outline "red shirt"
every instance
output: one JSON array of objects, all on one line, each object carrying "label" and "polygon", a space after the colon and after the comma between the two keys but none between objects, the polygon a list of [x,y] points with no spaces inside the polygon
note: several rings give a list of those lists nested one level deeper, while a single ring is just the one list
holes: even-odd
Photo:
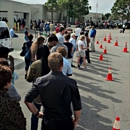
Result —
[{"label": "red shirt", "polygon": [[58,33],[60,28],[61,27],[56,27],[56,33]]}]

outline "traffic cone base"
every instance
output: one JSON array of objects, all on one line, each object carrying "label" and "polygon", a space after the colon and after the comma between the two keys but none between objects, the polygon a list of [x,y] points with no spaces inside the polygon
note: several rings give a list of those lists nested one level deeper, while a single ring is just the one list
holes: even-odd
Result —
[{"label": "traffic cone base", "polygon": [[104,60],[103,59],[103,55],[101,54],[99,58],[100,61]]},{"label": "traffic cone base", "polygon": [[107,41],[106,37],[105,36],[104,41]]},{"label": "traffic cone base", "polygon": [[115,43],[114,46],[119,46],[118,43]]},{"label": "traffic cone base", "polygon": [[123,48],[125,49],[121,52],[127,53],[130,52],[126,49],[128,48]]},{"label": "traffic cone base", "polygon": [[114,79],[112,77],[111,68],[109,68],[109,71],[106,78],[107,81],[113,81]]},{"label": "traffic cone base", "polygon": [[102,49],[103,49],[103,47],[101,43],[99,48]]},{"label": "traffic cone base", "polygon": [[113,81],[115,79],[112,78],[112,74],[110,73],[108,73],[106,80],[109,81]]},{"label": "traffic cone base", "polygon": [[111,43],[110,39],[108,39],[107,43]]},{"label": "traffic cone base", "polygon": [[105,48],[104,50],[104,54],[107,54],[107,50]]}]

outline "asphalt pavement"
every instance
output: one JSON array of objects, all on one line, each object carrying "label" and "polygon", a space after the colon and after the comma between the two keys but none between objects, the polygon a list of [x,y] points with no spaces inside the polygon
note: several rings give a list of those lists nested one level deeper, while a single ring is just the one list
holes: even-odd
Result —
[{"label": "asphalt pavement", "polygon": [[[121,120],[120,122],[122,130],[130,130],[130,118],[129,114],[130,110],[130,53],[122,53],[126,41],[128,44],[128,49],[130,52],[130,30],[126,30],[125,34],[119,32],[121,30],[108,30],[102,29],[104,30],[97,30],[96,40],[99,39],[99,42],[102,42],[103,47],[107,47],[108,54],[103,54],[104,61],[99,61],[99,56],[104,50],[99,48],[99,44],[96,44],[96,52],[90,53],[91,60],[92,64],[87,64],[87,71],[83,70],[82,66],[80,71],[76,68],[73,68],[73,74],[72,78],[76,80],[78,84],[81,96],[82,104],[82,108],[83,106],[81,117],[78,125],[76,130],[111,130],[115,120],[115,116],[119,116]],[[13,39],[13,44],[15,51],[11,53],[15,58],[16,71],[19,75],[19,79],[15,83],[16,88],[22,97],[22,99],[20,103],[25,116],[27,119],[27,130],[30,130],[30,118],[31,114],[27,108],[24,103],[24,98],[27,91],[31,88],[31,84],[26,82],[24,78],[24,61],[23,57],[19,57],[20,49],[24,41],[23,38],[23,34],[18,34],[21,36],[17,39]],[[115,81],[105,81],[108,73],[108,68],[112,68],[112,75]],[[110,32],[112,36],[112,40],[109,44],[103,41],[104,36],[106,33],[107,37]],[[116,38],[118,38],[119,46],[114,46],[114,42],[116,41]],[[76,56],[74,59],[74,63],[76,66]],[[39,121],[39,130],[41,125]]]}]

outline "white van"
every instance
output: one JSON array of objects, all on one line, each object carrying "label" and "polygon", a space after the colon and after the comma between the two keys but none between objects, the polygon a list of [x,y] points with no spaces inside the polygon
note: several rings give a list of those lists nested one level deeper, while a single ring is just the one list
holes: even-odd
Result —
[{"label": "white van", "polygon": [[5,47],[10,49],[10,51],[13,51],[12,44],[12,40],[9,33],[9,29],[7,25],[4,21],[0,21],[0,47]]}]

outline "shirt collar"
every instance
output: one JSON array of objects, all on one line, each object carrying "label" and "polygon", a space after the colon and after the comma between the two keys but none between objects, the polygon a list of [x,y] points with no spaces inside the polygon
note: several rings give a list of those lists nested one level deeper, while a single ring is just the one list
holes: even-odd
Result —
[{"label": "shirt collar", "polygon": [[52,74],[59,75],[63,75],[62,71],[51,71],[50,73]]}]

